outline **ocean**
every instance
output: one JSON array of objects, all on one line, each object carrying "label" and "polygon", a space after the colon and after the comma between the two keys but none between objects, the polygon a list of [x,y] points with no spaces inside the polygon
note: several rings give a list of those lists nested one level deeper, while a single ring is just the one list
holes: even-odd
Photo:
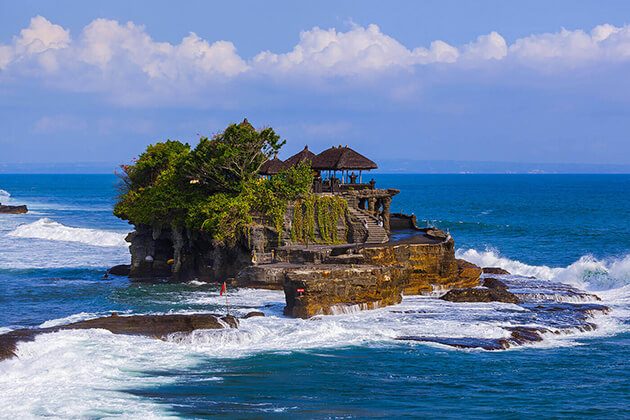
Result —
[{"label": "ocean", "polygon": [[[495,303],[452,304],[430,296],[407,296],[399,306],[302,320],[283,317],[284,297],[282,291],[229,290],[230,302],[236,315],[259,309],[266,317],[245,319],[238,330],[198,331],[189,336],[175,336],[165,341],[142,337],[115,335],[103,330],[66,331],[39,336],[35,341],[19,344],[18,357],[0,362],[0,418],[198,418],[218,416],[232,418],[353,418],[376,417],[507,418],[630,418],[630,175],[378,175],[374,176],[379,187],[400,188],[391,210],[416,214],[420,225],[432,225],[449,231],[455,239],[458,256],[482,266],[500,266],[514,274],[506,278],[529,288],[561,283],[597,294],[612,311],[589,320],[598,328],[588,332],[566,326],[564,334],[547,334],[542,341],[501,351],[461,350],[438,344],[395,340],[402,335],[492,338],[505,336],[504,325],[564,325],[565,319],[534,317],[528,307]],[[0,175],[0,203],[29,205],[28,215],[0,215],[0,333],[23,327],[50,326],[107,315],[113,310],[123,314],[221,312],[225,310],[217,285],[197,282],[170,284],[133,283],[123,277],[101,278],[108,267],[130,261],[124,237],[132,227],[111,214],[118,190],[114,175]],[[544,292],[561,302],[569,298],[551,291]]]}]

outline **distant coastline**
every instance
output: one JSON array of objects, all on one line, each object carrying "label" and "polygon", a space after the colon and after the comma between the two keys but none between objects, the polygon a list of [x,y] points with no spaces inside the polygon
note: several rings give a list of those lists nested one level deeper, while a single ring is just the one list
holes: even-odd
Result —
[{"label": "distant coastline", "polygon": [[[373,173],[378,174],[630,174],[630,164],[600,164],[578,163],[537,163],[515,162],[469,161],[427,160],[404,160],[384,159],[380,161],[380,168]],[[0,163],[0,174],[112,174],[119,168],[118,164],[109,162],[78,162],[76,163]]]}]

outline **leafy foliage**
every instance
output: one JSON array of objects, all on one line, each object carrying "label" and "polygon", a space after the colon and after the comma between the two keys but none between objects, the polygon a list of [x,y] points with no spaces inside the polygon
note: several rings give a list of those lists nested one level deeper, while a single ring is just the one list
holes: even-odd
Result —
[{"label": "leafy foliage", "polygon": [[[333,196],[317,196],[310,193],[305,197],[296,201],[293,217],[291,233],[291,237],[294,242],[301,243],[313,243],[332,244],[344,242],[343,238],[339,238],[337,229],[340,219],[345,225],[345,218],[347,210],[347,201],[341,197]],[[315,228],[316,224],[319,235],[316,235]]]},{"label": "leafy foliage", "polygon": [[116,216],[136,224],[144,224],[156,227],[178,226],[205,232],[217,241],[229,243],[236,241],[254,223],[254,216],[265,218],[277,231],[281,232],[288,202],[310,195],[313,172],[308,164],[302,164],[285,170],[270,179],[259,179],[258,172],[261,165],[284,144],[270,127],[257,131],[246,121],[238,125],[232,124],[222,133],[210,139],[203,137],[195,149],[178,141],[168,141],[148,146],[146,151],[131,165],[122,166],[123,191],[113,212]]},{"label": "leafy foliage", "polygon": [[187,176],[198,181],[200,186],[209,192],[239,192],[244,184],[256,178],[262,164],[281,148],[286,141],[280,141],[279,137],[270,127],[257,131],[246,120],[242,123],[229,125],[226,130],[210,139],[206,137],[202,138],[186,163],[184,169]]}]

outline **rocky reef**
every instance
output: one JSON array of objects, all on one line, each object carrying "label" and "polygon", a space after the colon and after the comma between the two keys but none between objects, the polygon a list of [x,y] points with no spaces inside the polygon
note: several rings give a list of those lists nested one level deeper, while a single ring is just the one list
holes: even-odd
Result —
[{"label": "rocky reef", "polygon": [[238,319],[230,315],[224,316],[209,314],[185,314],[120,316],[113,314],[108,317],[98,318],[55,327],[43,328],[22,329],[16,330],[0,335],[0,361],[15,356],[16,347],[19,342],[34,340],[37,335],[65,330],[90,329],[104,329],[116,334],[140,335],[162,339],[173,333],[189,333],[198,329],[238,328]]},{"label": "rocky reef", "polygon": [[2,205],[0,202],[0,214],[24,214],[28,212],[27,206],[25,205],[19,205],[15,206],[9,205]]}]

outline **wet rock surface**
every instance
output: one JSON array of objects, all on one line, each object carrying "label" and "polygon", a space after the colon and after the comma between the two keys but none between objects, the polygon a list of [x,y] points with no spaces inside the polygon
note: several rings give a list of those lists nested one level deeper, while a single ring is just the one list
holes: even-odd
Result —
[{"label": "wet rock surface", "polygon": [[439,299],[453,302],[489,302],[520,303],[520,299],[514,294],[502,288],[467,288],[463,289],[453,289],[449,291]]},{"label": "wet rock surface", "polygon": [[498,267],[483,267],[482,270],[483,274],[505,275],[509,275],[512,274],[508,271]]},{"label": "wet rock surface", "polygon": [[246,319],[254,317],[265,317],[265,315],[263,312],[257,311],[252,311],[241,317],[244,319]]},{"label": "wet rock surface", "polygon": [[189,333],[198,329],[211,329],[238,328],[238,319],[230,315],[223,316],[210,314],[193,314],[143,315],[119,316],[115,313],[110,316],[83,321],[54,327],[25,329],[16,330],[0,335],[0,360],[15,356],[18,342],[34,340],[37,335],[65,330],[92,329],[104,329],[116,334],[139,335],[162,339],[173,333]]},{"label": "wet rock surface", "polygon": [[[519,299],[518,307],[508,307],[502,308],[498,306],[481,317],[475,319],[476,322],[505,323],[498,328],[504,331],[503,335],[495,338],[477,337],[450,337],[446,336],[412,335],[398,336],[396,340],[415,342],[429,342],[457,348],[470,349],[499,350],[538,343],[546,339],[571,335],[576,333],[594,331],[597,327],[593,318],[610,313],[610,308],[595,302],[599,301],[598,297],[567,285],[543,280],[514,276],[508,276],[500,278],[484,278],[481,283],[489,287],[470,289],[468,290],[488,290],[475,293],[508,292]],[[534,289],[539,293],[531,293]],[[456,311],[455,306],[451,310]]]},{"label": "wet rock surface", "polygon": [[500,280],[495,278],[485,278],[484,280],[483,278],[482,286],[491,289],[498,289],[507,290],[507,287],[508,288],[506,284]]},{"label": "wet rock surface", "polygon": [[29,211],[28,210],[26,205],[19,205],[15,206],[9,205],[2,205],[0,202],[0,214],[25,214]]},{"label": "wet rock surface", "polygon": [[129,276],[131,267],[130,265],[120,264],[122,265],[117,265],[110,268],[107,272],[112,275],[121,276]]}]

